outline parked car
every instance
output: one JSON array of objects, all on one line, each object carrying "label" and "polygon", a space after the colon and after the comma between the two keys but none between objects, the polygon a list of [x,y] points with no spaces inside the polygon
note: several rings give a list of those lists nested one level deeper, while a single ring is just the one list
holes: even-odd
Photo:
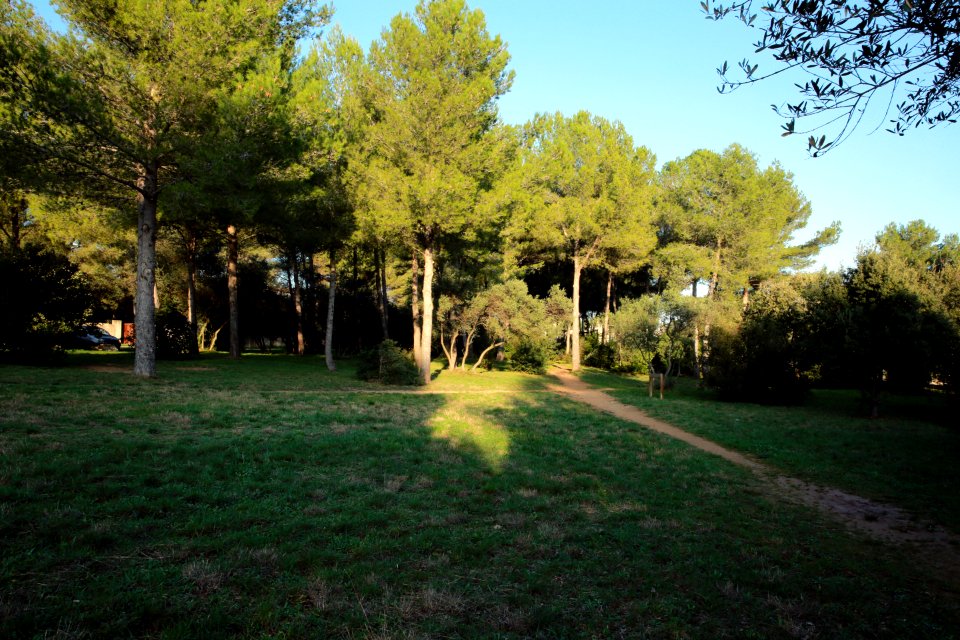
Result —
[{"label": "parked car", "polygon": [[79,328],[72,333],[68,342],[68,348],[75,349],[104,350],[119,350],[121,341],[101,328],[93,325],[87,325]]},{"label": "parked car", "polygon": [[72,332],[67,343],[67,348],[74,349],[97,349],[101,348],[101,342],[99,337],[90,333],[88,327],[82,327]]},{"label": "parked car", "polygon": [[93,336],[99,340],[99,346],[98,348],[106,350],[119,350],[121,343],[119,339],[113,336],[100,327],[91,325],[81,328],[85,330],[89,335]]}]

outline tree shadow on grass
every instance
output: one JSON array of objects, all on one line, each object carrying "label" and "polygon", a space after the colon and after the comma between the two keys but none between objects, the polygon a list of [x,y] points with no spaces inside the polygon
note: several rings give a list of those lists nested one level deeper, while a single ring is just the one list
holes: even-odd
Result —
[{"label": "tree shadow on grass", "polygon": [[759,493],[750,476],[724,462],[543,391],[543,379],[514,377],[503,394],[487,382],[482,394],[275,393],[273,389],[212,393],[178,384],[167,394],[97,406],[79,404],[68,419],[53,405],[2,424],[0,474],[5,480],[0,527],[2,635],[15,638],[67,630],[76,635],[151,635],[220,637],[269,633],[294,637],[422,636],[491,637],[732,636],[747,628],[762,636],[787,636],[809,628],[823,635],[865,635],[880,627],[893,636],[915,635],[920,627],[944,636],[951,620],[909,573],[872,556],[876,549],[812,520],[809,512],[773,503]]}]

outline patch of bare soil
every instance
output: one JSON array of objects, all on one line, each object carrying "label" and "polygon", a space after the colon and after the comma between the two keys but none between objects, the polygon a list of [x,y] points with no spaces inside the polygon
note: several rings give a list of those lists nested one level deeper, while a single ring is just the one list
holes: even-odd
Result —
[{"label": "patch of bare soil", "polygon": [[175,369],[181,371],[213,371],[214,369],[213,367],[205,366],[180,366]]},{"label": "patch of bare soil", "polygon": [[754,472],[770,493],[776,497],[817,509],[850,528],[885,543],[897,545],[928,564],[931,570],[956,588],[960,585],[960,537],[940,526],[919,519],[899,507],[880,503],[830,487],[820,486],[781,474],[774,468],[646,414],[637,408],[622,403],[602,391],[591,387],[567,371],[556,369],[552,373],[560,383],[549,388],[605,412],[682,441],[706,452],[716,455]]},{"label": "patch of bare soil", "polygon": [[89,365],[82,367],[83,369],[96,372],[107,373],[128,373],[128,367],[116,365]]}]

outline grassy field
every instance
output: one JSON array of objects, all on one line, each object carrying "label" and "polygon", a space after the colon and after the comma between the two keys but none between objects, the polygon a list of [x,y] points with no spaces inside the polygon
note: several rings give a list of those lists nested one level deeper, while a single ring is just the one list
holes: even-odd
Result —
[{"label": "grassy field", "polygon": [[859,411],[859,395],[856,391],[815,390],[807,404],[800,407],[779,407],[715,401],[710,393],[697,389],[694,380],[682,380],[664,401],[649,398],[645,379],[631,379],[589,369],[582,374],[584,381],[609,390],[610,394],[657,417],[774,466],[791,475],[904,507],[922,517],[960,533],[960,432],[957,426],[956,407],[951,407],[943,397],[886,397],[882,419],[863,418]]},{"label": "grassy field", "polygon": [[[78,354],[63,368],[0,367],[0,638],[228,637],[319,638],[522,638],[951,638],[960,624],[953,585],[938,584],[896,550],[852,535],[808,510],[774,500],[746,472],[721,460],[547,392],[547,378],[495,372],[471,376],[440,373],[429,394],[398,394],[354,380],[349,365],[329,374],[320,359],[248,356],[236,363],[217,356],[184,363],[161,363],[157,380],[137,380],[129,374],[130,354]],[[694,398],[661,403],[680,413],[704,411]],[[603,385],[623,385],[619,394],[640,402],[622,379],[602,378]]]}]

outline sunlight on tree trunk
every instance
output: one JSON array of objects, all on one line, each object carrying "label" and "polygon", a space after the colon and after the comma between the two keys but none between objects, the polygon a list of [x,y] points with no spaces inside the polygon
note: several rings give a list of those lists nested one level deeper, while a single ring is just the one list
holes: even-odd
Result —
[{"label": "sunlight on tree trunk", "polygon": [[612,271],[608,271],[608,276],[604,312],[604,317],[602,339],[602,344],[608,344],[610,339],[609,331],[610,325],[610,318],[611,298],[613,279],[613,275]]},{"label": "sunlight on tree trunk", "polygon": [[433,291],[434,263],[433,250],[426,247],[423,251],[424,269],[422,298],[423,296],[423,312],[421,334],[421,358],[420,367],[422,379],[426,385],[430,382],[431,374],[430,370],[431,358],[433,314]]},{"label": "sunlight on tree trunk", "polygon": [[413,333],[413,355],[415,361],[419,369],[421,361],[421,323],[419,293],[419,265],[417,253],[414,250],[411,265],[411,301]]},{"label": "sunlight on tree trunk", "polygon": [[239,359],[241,355],[241,349],[239,327],[238,280],[238,261],[239,247],[237,231],[235,225],[228,225],[226,230],[228,250],[227,267],[227,274],[230,334],[230,358]]},{"label": "sunlight on tree trunk", "polygon": [[579,256],[574,256],[573,260],[574,264],[573,283],[572,296],[571,335],[572,371],[578,371],[581,365],[580,340],[580,279],[582,267]]}]

